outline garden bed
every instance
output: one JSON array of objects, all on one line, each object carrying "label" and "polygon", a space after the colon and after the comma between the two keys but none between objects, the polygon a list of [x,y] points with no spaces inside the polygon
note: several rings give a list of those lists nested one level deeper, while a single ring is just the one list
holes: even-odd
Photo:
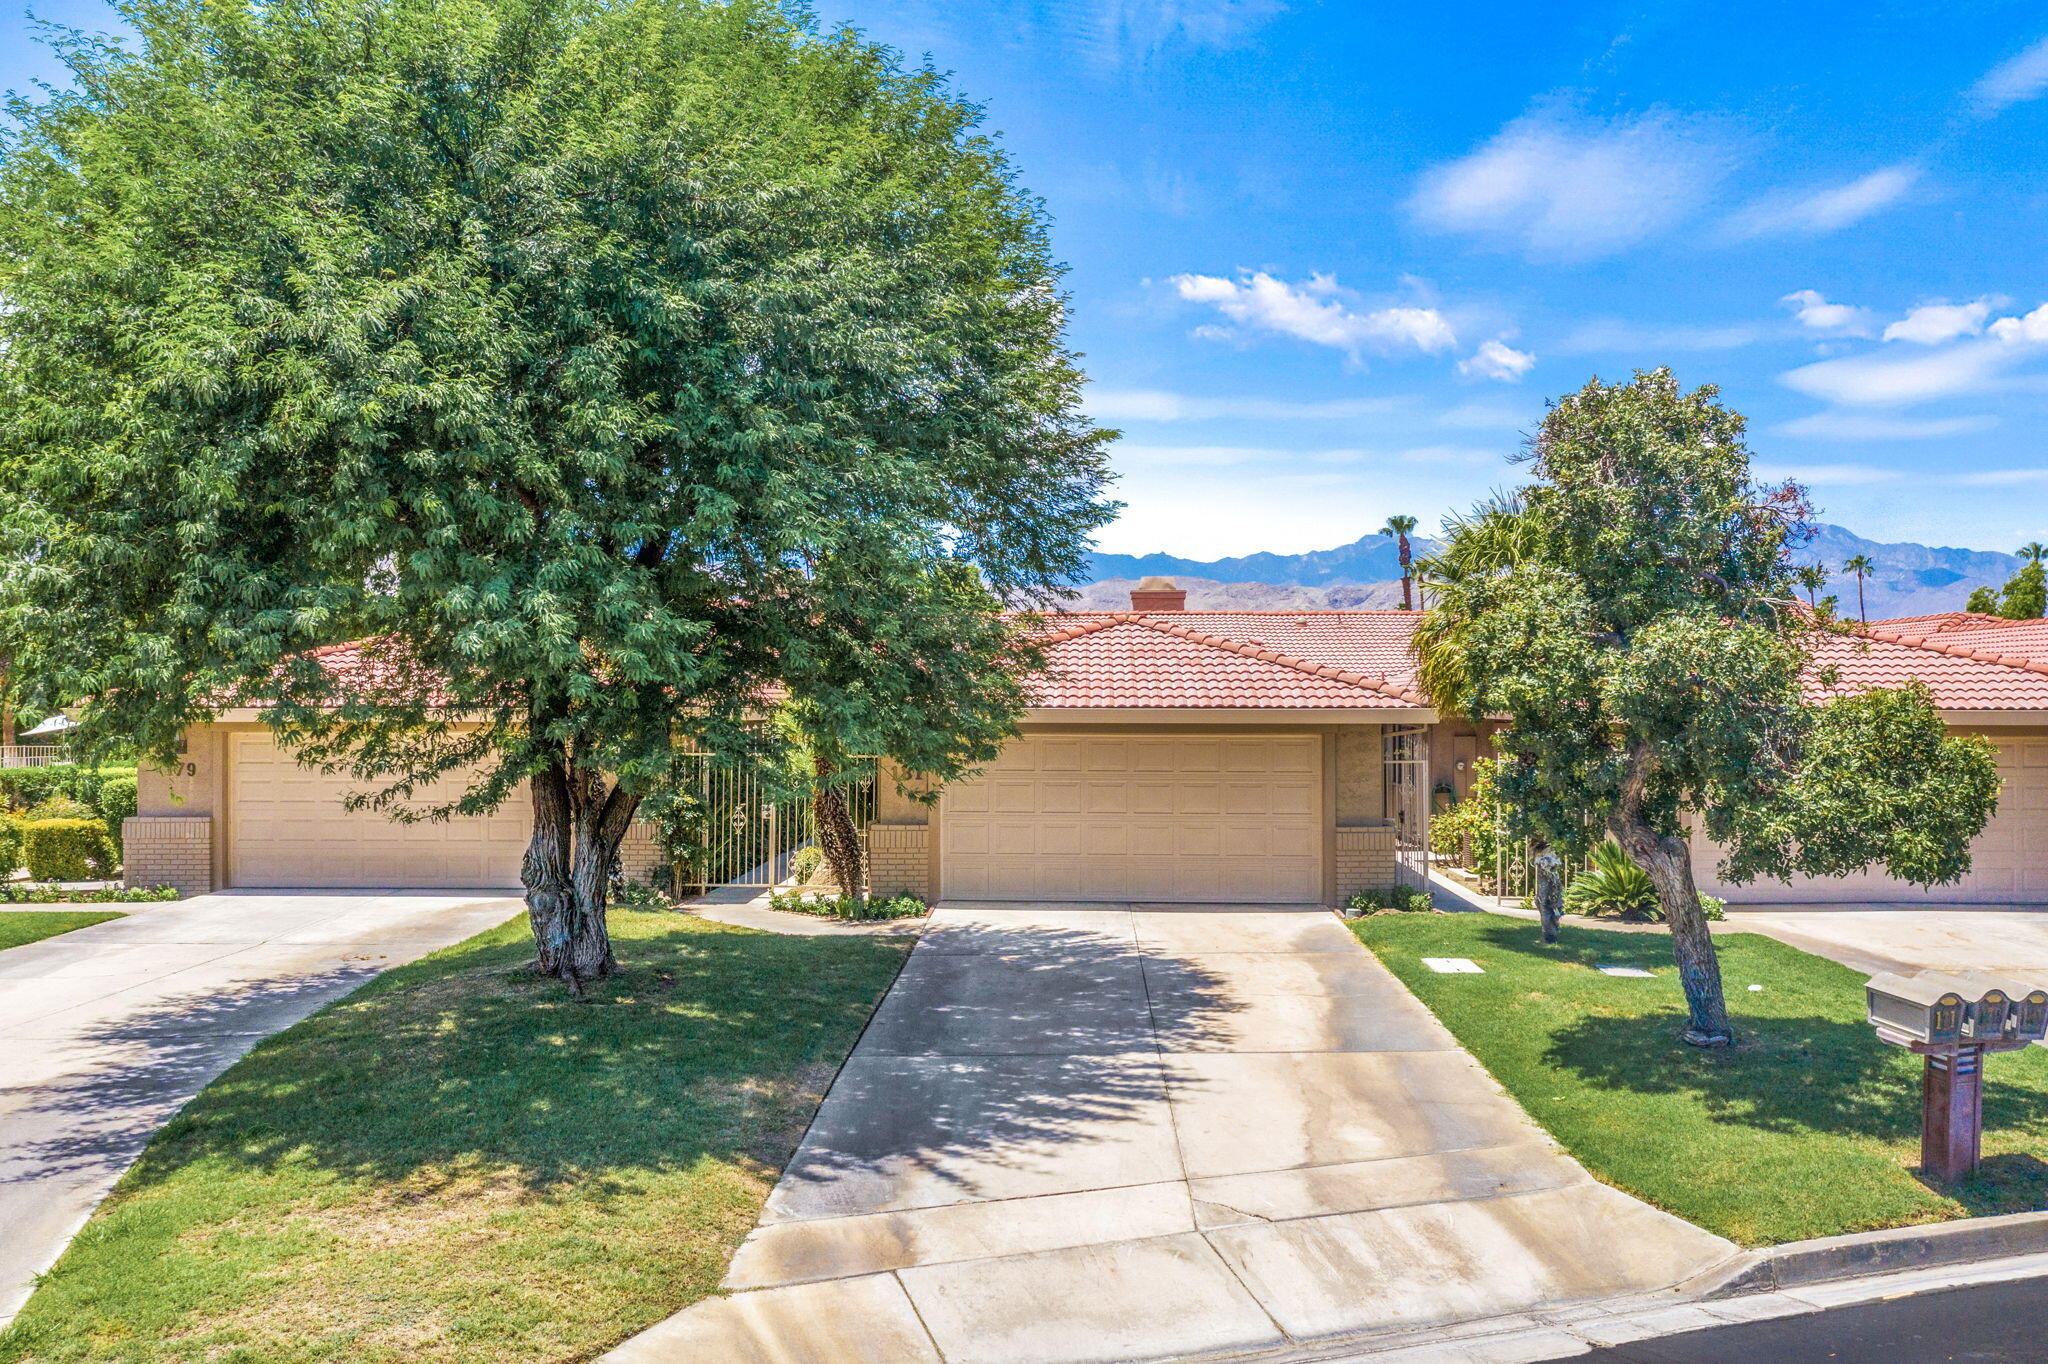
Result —
[{"label": "garden bed", "polygon": [[0,1360],[21,1364],[67,1361],[364,1361],[581,1361],[713,1292],[838,1067],[911,945],[902,939],[787,937],[747,932],[671,913],[612,914],[624,974],[593,986],[585,1002],[520,968],[532,951],[523,918],[399,969],[263,1044],[204,1091],[162,1131],[0,1339]]},{"label": "garden bed", "polygon": [[[1529,920],[1489,914],[1376,915],[1353,925],[1356,933],[1557,1140],[1601,1179],[1746,1246],[2042,1207],[2048,1190],[2048,1051],[2035,1047],[1989,1060],[1985,1090],[1984,1164],[1978,1178],[1940,1191],[1918,1180],[1921,1058],[1880,1043],[1865,1020],[1864,975],[1756,933],[1716,934],[1738,1044],[1726,1050],[1698,1050],[1680,1043],[1685,1012],[1666,933],[1571,927],[1549,948]],[[1422,963],[1424,958],[1469,958],[1482,974],[1437,974]],[[1599,966],[1647,969],[1649,978],[1606,975]]]}]

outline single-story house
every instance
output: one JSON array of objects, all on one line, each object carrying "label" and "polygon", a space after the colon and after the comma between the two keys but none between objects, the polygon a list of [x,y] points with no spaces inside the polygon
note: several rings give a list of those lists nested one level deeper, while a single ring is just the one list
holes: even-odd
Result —
[{"label": "single-story house", "polygon": [[[868,836],[874,890],[962,900],[1338,903],[1355,891],[1392,885],[1403,858],[1418,866],[1431,801],[1464,794],[1491,727],[1441,717],[1416,687],[1410,643],[1418,616],[1400,611],[1190,611],[1173,583],[1152,579],[1133,592],[1129,611],[1080,612],[1051,617],[1048,656],[1019,735],[988,768],[922,804],[882,780]],[[531,812],[517,799],[489,817],[407,825],[342,808],[350,780],[306,770],[277,747],[253,712],[231,712],[189,731],[178,770],[143,774],[137,815],[125,828],[129,879],[194,892],[226,887],[516,887]],[[1993,737],[2007,784],[1999,813],[1979,842],[1972,874],[1931,897],[1961,903],[2048,902],[2048,665],[2017,649],[2048,659],[2048,627],[2030,644],[2026,624],[1953,614],[1874,624],[1859,637],[1826,639],[1816,662],[1836,670],[1838,691],[1918,680],[1928,683],[1952,728]],[[1703,889],[1736,901],[1911,900],[1927,896],[1884,878],[1721,887],[1701,857]],[[624,850],[628,874],[645,875],[657,861],[650,831],[636,826]]]}]

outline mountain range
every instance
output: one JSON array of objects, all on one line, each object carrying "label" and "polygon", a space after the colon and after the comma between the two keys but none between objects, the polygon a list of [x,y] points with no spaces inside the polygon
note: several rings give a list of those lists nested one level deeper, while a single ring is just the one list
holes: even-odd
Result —
[{"label": "mountain range", "polygon": [[[1391,537],[1374,534],[1337,548],[1294,554],[1265,553],[1205,561],[1163,554],[1092,554],[1086,583],[1078,588],[1073,609],[1127,609],[1129,589],[1146,576],[1168,576],[1187,589],[1190,609],[1369,609],[1399,606],[1399,550]],[[1861,553],[1877,566],[1864,582],[1865,607],[1870,620],[1959,609],[1974,586],[2001,586],[2022,563],[2015,555],[1981,550],[1871,541],[1839,526],[1821,524],[1814,539],[1794,553],[1795,563],[1821,563],[1834,576],[1826,591],[1837,594],[1844,615],[1856,616],[1856,580],[1840,571],[1843,561]],[[1418,559],[1432,550],[1437,542],[1420,536],[1411,538],[1412,552]]]}]

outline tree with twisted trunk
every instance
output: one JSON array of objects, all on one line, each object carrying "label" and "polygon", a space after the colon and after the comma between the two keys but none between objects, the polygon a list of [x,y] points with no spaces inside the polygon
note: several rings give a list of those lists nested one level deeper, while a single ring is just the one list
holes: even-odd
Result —
[{"label": "tree with twisted trunk", "polygon": [[1442,547],[1422,566],[1435,603],[1416,638],[1422,683],[1447,712],[1507,718],[1496,780],[1519,835],[1576,857],[1609,834],[1654,882],[1687,1003],[1686,1042],[1717,1047],[1734,1038],[1715,951],[1694,879],[1690,833],[1696,826],[1722,848],[1727,879],[1842,874],[1874,864],[1921,886],[1956,880],[1969,869],[1971,843],[1996,808],[1996,755],[1982,737],[1949,735],[1924,686],[1841,695],[1837,678],[1810,661],[1829,624],[1796,606],[1790,552],[1811,535],[1811,509],[1797,484],[1762,486],[1752,481],[1743,417],[1722,405],[1713,386],[1685,392],[1663,368],[1611,386],[1596,379],[1555,403],[1531,444],[1532,484],[1451,524]]},{"label": "tree with twisted trunk", "polygon": [[826,734],[898,745],[941,778],[983,758],[1020,713],[1019,653],[1003,611],[1047,602],[1080,568],[1088,534],[1109,519],[1101,433],[1085,420],[1044,213],[944,79],[774,0],[314,0],[287,5],[121,4],[134,43],[61,42],[78,91],[18,103],[0,159],[0,435],[22,466],[6,517],[5,610],[25,623],[16,666],[42,705],[94,696],[94,734],[126,736],[167,764],[187,726],[248,703],[308,762],[357,779],[359,805],[404,819],[475,815],[526,798],[535,818],[523,871],[539,969],[576,987],[616,970],[605,913],[621,840],[643,801],[680,785],[688,750],[746,761],[779,741],[755,722],[778,687],[821,709]]}]

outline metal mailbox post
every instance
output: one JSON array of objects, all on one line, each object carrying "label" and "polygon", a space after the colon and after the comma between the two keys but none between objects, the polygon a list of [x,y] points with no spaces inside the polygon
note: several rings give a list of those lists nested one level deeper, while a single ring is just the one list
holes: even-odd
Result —
[{"label": "metal mailbox post", "polygon": [[1910,975],[1887,973],[1872,977],[1867,986],[1868,1017],[1883,1042],[1906,1048],[1924,1057],[1922,1166],[1928,1178],[1950,1183],[1974,1173],[1981,1154],[1983,1057],[1989,1052],[2013,1050],[2048,1037],[2048,992],[1977,973],[1953,975],[1923,972]]}]

